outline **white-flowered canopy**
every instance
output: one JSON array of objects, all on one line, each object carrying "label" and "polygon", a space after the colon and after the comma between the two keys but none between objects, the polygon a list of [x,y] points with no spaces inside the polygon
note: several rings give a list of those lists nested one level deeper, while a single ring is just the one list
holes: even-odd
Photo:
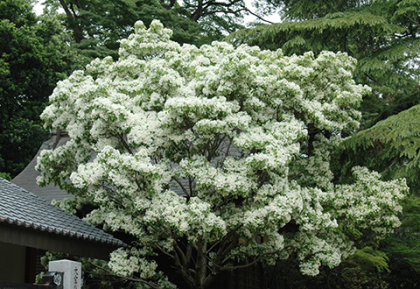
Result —
[{"label": "white-flowered canopy", "polygon": [[[334,185],[329,163],[331,151],[340,144],[339,130],[357,128],[360,114],[356,109],[369,88],[356,84],[351,77],[356,61],[344,53],[321,52],[316,58],[312,52],[286,58],[280,50],[266,51],[244,45],[237,48],[223,42],[215,42],[200,48],[190,45],[181,46],[170,40],[171,32],[155,20],[147,30],[141,21],[135,24],[135,33],[121,42],[118,62],[109,57],[95,60],[82,71],[76,71],[67,79],[58,83],[42,116],[47,126],[65,129],[72,139],[67,144],[52,151],[44,151],[39,159],[38,168],[42,173],[39,184],[54,182],[77,196],[74,202],[95,204],[98,208],[86,218],[93,224],[102,224],[112,231],[123,230],[138,240],[132,249],[120,249],[112,254],[109,266],[117,274],[133,276],[161,287],[171,286],[159,271],[159,267],[149,256],[154,253],[166,254],[180,271],[191,275],[186,258],[203,258],[208,275],[235,268],[238,260],[261,260],[270,264],[294,254],[301,262],[302,273],[316,275],[320,265],[335,266],[355,251],[343,229],[371,229],[379,238],[400,224],[396,215],[401,209],[399,202],[407,189],[403,180],[386,182],[379,180],[379,175],[364,168],[354,168],[355,184]],[[188,256],[188,249],[196,252]],[[194,274],[201,273],[195,266]]]}]

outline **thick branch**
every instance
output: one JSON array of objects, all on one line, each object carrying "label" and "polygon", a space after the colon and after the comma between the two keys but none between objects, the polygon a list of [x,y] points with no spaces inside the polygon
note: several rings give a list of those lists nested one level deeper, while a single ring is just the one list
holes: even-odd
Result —
[{"label": "thick branch", "polygon": [[211,161],[218,150],[221,144],[224,140],[226,137],[226,135],[222,135],[224,136],[220,139],[220,135],[219,134],[212,140],[214,141],[209,141],[209,146],[208,144],[209,150],[207,159],[210,163]]},{"label": "thick branch", "polygon": [[60,3],[66,14],[68,18],[72,19],[76,17],[74,16],[73,15],[70,11],[70,10],[64,0],[59,0]]},{"label": "thick branch", "polygon": [[175,238],[174,237],[173,245],[175,249],[177,255],[184,268],[188,268],[187,263],[188,265],[188,262],[186,256],[182,250],[179,246],[179,245]]},{"label": "thick branch", "polygon": [[190,196],[193,196],[193,180],[190,175],[189,177],[188,175],[189,186],[190,192]]},{"label": "thick branch", "polygon": [[203,6],[203,2],[202,0],[198,0],[198,4],[197,8],[193,14],[191,16],[192,20],[196,21],[196,23],[201,16],[202,16]]},{"label": "thick branch", "polygon": [[227,3],[223,2],[219,2],[211,0],[211,1],[206,2],[204,5],[204,9],[207,9],[208,7],[215,6],[230,7],[238,3],[242,2],[242,0],[235,0],[231,2]]},{"label": "thick branch", "polygon": [[196,271],[195,278],[195,282],[196,288],[203,289],[205,288],[204,285],[206,277],[207,263],[207,259],[205,255],[205,253],[207,250],[207,243],[203,240],[202,236],[199,236],[197,243],[197,253],[195,271]]},{"label": "thick branch", "polygon": [[177,251],[175,251],[174,256],[175,265],[178,270],[181,274],[184,279],[185,280],[186,280],[189,285],[190,288],[194,288],[194,280],[189,273],[189,272],[188,268],[184,268],[184,267],[181,263],[181,261],[178,255]]},{"label": "thick branch", "polygon": [[228,157],[232,143],[232,139],[230,137],[229,139],[229,143],[227,147],[226,151],[222,160],[220,164],[221,164],[220,167],[222,168],[227,157]]}]

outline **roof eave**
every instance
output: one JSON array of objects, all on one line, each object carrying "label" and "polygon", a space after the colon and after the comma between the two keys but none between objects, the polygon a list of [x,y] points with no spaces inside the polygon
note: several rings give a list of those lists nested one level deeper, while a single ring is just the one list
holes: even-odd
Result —
[{"label": "roof eave", "polygon": [[75,238],[45,231],[36,230],[22,226],[0,222],[0,242],[9,243],[17,245],[41,249],[66,253],[74,255],[95,258],[105,260],[109,260],[109,254],[120,246],[116,244],[109,243],[95,242],[81,238]]}]

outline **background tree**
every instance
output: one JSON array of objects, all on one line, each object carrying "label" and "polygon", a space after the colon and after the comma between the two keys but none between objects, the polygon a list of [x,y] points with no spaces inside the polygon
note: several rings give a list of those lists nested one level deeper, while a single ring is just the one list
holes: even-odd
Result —
[{"label": "background tree", "polygon": [[18,0],[6,0],[0,2],[0,36],[2,40],[0,44],[0,151],[0,171],[12,177],[19,173],[33,158],[44,139],[48,137],[47,132],[43,129],[39,116],[45,107],[48,99],[57,81],[63,78],[73,67],[73,55],[65,41],[67,40],[62,27],[56,18],[44,17],[38,17],[33,13],[30,1]]},{"label": "background tree", "polygon": [[329,153],[342,141],[333,131],[357,128],[360,115],[356,108],[369,87],[354,84],[351,74],[356,61],[343,53],[322,52],[316,58],[312,52],[299,56],[286,57],[279,51],[264,51],[244,45],[236,49],[226,43],[218,42],[198,48],[191,45],[181,45],[169,40],[171,32],[155,20],[147,31],[142,21],[135,24],[135,33],[121,43],[119,61],[113,61],[112,57],[97,59],[87,66],[85,71],[76,71],[67,79],[59,83],[51,97],[51,103],[42,114],[47,126],[64,128],[72,140],[52,151],[42,151],[38,166],[42,173],[40,184],[52,182],[76,196],[72,202],[97,206],[85,219],[114,231],[121,230],[135,238],[130,249],[119,249],[111,254],[108,271],[153,288],[173,288],[158,265],[156,255],[164,256],[184,279],[190,288],[206,288],[220,272],[246,267],[261,261],[272,265],[277,260],[290,258],[297,260],[301,271],[307,275],[317,275],[321,265],[337,266],[342,259],[352,254],[358,245],[357,236],[379,240],[400,225],[395,213],[401,210],[399,203],[407,189],[404,180],[382,182],[379,174],[360,167],[353,168],[354,183],[334,186]]},{"label": "background tree", "polygon": [[411,196],[404,201],[404,213],[402,217],[402,225],[392,237],[388,238],[382,246],[381,250],[387,253],[390,260],[391,273],[383,277],[392,286],[408,288],[415,288],[419,285],[418,280],[420,273],[420,264],[418,259],[420,244],[420,200],[419,195],[420,185],[418,178],[420,171],[419,139],[420,133],[419,129],[420,121],[418,115],[420,111],[420,105],[416,105],[410,108],[377,123],[372,127],[357,133],[345,141],[345,145],[339,154],[339,163],[343,164],[339,181],[343,181],[349,178],[349,168],[354,165],[364,164],[377,171],[381,171],[385,179],[406,178],[411,191]]},{"label": "background tree", "polygon": [[64,21],[66,26],[73,34],[73,38],[76,43],[75,47],[90,59],[98,57],[102,58],[111,54],[117,60],[118,54],[119,40],[127,37],[132,31],[133,24],[138,20],[142,20],[148,26],[153,19],[159,19],[165,26],[170,28],[174,31],[173,40],[181,44],[186,43],[200,45],[221,39],[230,33],[244,27],[241,24],[244,12],[248,11],[243,0],[216,1],[212,0],[199,1],[195,0],[180,1],[168,0],[87,0],[49,0],[44,3],[54,11],[59,7],[64,9],[65,15]]}]

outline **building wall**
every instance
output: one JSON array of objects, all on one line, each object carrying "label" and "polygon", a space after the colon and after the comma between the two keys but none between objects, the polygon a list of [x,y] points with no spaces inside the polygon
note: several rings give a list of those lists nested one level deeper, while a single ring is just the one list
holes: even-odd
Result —
[{"label": "building wall", "polygon": [[0,242],[0,280],[2,281],[25,282],[25,276],[26,254],[26,247]]}]

